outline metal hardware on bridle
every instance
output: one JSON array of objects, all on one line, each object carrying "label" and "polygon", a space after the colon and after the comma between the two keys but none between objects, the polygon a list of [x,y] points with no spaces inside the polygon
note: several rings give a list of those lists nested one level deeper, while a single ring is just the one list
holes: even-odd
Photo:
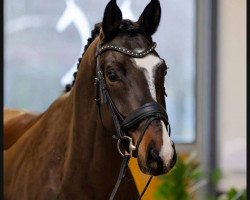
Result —
[{"label": "metal hardware on bridle", "polygon": [[[110,97],[106,84],[103,73],[101,69],[100,62],[100,58],[101,54],[109,50],[116,51],[128,55],[132,57],[141,58],[152,52],[156,48],[156,43],[152,43],[149,47],[140,53],[112,44],[101,46],[101,43],[97,48],[96,55],[97,59],[96,68],[96,76],[95,80],[96,90],[96,100],[98,107],[100,117],[102,122],[100,107],[103,104],[107,103],[113,118],[114,123],[116,130],[116,136],[112,136],[117,140],[117,148],[119,152],[123,158],[118,178],[109,200],[113,200],[119,186],[125,175],[129,160],[132,156],[136,158],[138,153],[139,146],[148,127],[154,120],[160,119],[164,122],[170,135],[170,126],[168,120],[168,116],[165,109],[159,104],[155,102],[148,103],[140,107],[134,111],[129,115],[125,117],[120,113]],[[142,126],[141,133],[136,145],[133,144],[132,138],[126,135],[127,131],[137,125],[145,121]],[[153,177],[151,176],[139,198],[141,199]],[[122,152],[120,146],[122,142],[125,152],[125,153]]]},{"label": "metal hardware on bridle", "polygon": [[132,138],[127,136],[124,136],[124,138],[128,139],[129,143],[129,154],[125,153],[127,152],[123,153],[122,152],[120,148],[121,139],[118,139],[117,143],[117,147],[118,151],[123,158],[125,155],[132,155],[134,150],[136,150],[136,146],[133,145]]}]

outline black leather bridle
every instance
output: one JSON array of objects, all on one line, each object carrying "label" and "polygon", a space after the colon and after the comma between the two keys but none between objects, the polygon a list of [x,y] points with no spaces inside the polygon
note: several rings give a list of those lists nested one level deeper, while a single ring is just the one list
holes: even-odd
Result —
[{"label": "black leather bridle", "polygon": [[[102,70],[100,64],[100,57],[102,53],[110,50],[119,52],[130,56],[136,58],[142,58],[152,52],[156,48],[156,43],[152,43],[148,48],[143,51],[139,53],[128,49],[127,48],[118,46],[114,44],[104,45],[100,44],[97,48],[96,55],[97,59],[96,68],[96,76],[95,80],[96,90],[96,100],[98,107],[101,120],[102,120],[100,112],[100,106],[107,103],[111,113],[116,130],[116,135],[112,136],[117,140],[117,147],[119,152],[123,157],[119,175],[115,186],[110,196],[109,200],[113,200],[114,197],[123,178],[124,178],[126,169],[128,165],[129,160],[132,156],[136,158],[138,153],[139,146],[148,127],[152,121],[159,119],[163,120],[165,124],[169,134],[170,134],[170,127],[167,114],[165,108],[157,102],[153,102],[147,103],[135,110],[125,118],[118,110],[111,98],[108,90],[106,84]],[[141,134],[136,145],[133,144],[132,138],[126,135],[127,131],[144,121],[145,119],[146,121],[143,125],[142,129]],[[141,199],[147,188],[153,176],[151,176],[139,198]],[[120,146],[121,142],[126,152],[124,153],[120,150]]]}]

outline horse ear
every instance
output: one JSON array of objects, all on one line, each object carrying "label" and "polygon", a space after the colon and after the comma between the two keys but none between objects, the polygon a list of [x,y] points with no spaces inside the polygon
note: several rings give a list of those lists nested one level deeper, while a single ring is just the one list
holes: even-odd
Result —
[{"label": "horse ear", "polygon": [[111,0],[107,5],[105,9],[102,25],[102,27],[104,34],[105,38],[111,38],[117,33],[122,20],[122,13],[118,6],[117,7],[116,0]]},{"label": "horse ear", "polygon": [[143,29],[144,29],[147,34],[151,36],[152,35],[155,33],[159,25],[161,16],[161,11],[160,2],[157,0],[151,0],[149,4],[148,4],[139,18],[138,22]]}]

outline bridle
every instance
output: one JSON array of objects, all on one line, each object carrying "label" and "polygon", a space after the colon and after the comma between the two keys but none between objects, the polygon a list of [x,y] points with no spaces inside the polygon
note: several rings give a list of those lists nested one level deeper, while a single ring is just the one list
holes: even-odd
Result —
[{"label": "bridle", "polygon": [[[108,90],[106,84],[100,64],[100,58],[101,54],[105,52],[110,50],[115,51],[137,58],[141,58],[147,55],[153,51],[156,47],[156,43],[152,43],[148,48],[143,51],[139,53],[117,45],[113,44],[105,45],[99,44],[97,48],[96,55],[97,59],[96,68],[96,76],[95,80],[96,90],[96,100],[98,107],[101,120],[102,120],[100,112],[100,106],[107,103],[111,113],[116,130],[116,135],[112,136],[117,140],[117,145],[118,151],[122,156],[123,158],[118,179],[109,199],[109,200],[113,200],[116,193],[121,182],[125,175],[129,160],[132,156],[136,158],[138,153],[138,149],[140,144],[147,129],[151,122],[157,119],[162,119],[165,124],[169,134],[171,130],[167,114],[165,108],[158,103],[155,102],[147,103],[135,110],[125,118],[118,110],[111,98]],[[126,131],[139,124],[146,119],[147,119],[145,124],[143,125],[141,134],[135,147],[133,144],[132,138],[126,135]],[[141,199],[153,177],[151,176],[139,198]],[[121,142],[126,150],[123,154],[120,149],[120,144]]]},{"label": "bridle", "polygon": [[[135,110],[130,114],[126,118],[121,114],[115,105],[111,98],[108,90],[106,84],[100,64],[100,58],[101,54],[107,51],[116,51],[130,56],[136,58],[143,58],[154,50],[157,44],[153,42],[148,48],[140,52],[139,53],[117,45],[113,44],[105,45],[99,44],[97,48],[96,55],[97,59],[96,68],[96,76],[95,80],[96,90],[96,100],[101,120],[102,121],[100,110],[101,105],[108,104],[109,109],[112,115],[113,120],[116,130],[116,135],[113,136],[113,138],[117,139],[117,147],[118,151],[122,156],[123,158],[118,179],[109,199],[109,200],[113,200],[116,193],[121,182],[125,175],[129,160],[132,156],[137,158],[138,150],[139,146],[148,127],[154,120],[161,119],[165,124],[170,136],[170,125],[168,120],[168,116],[164,107],[158,103],[154,102],[147,103]],[[143,124],[141,134],[136,145],[133,144],[132,138],[126,135],[126,132],[135,126],[140,124],[140,123],[145,120],[147,121]],[[139,198],[141,199],[147,188],[153,176],[151,176]],[[121,142],[126,151],[123,153],[120,148]]]}]

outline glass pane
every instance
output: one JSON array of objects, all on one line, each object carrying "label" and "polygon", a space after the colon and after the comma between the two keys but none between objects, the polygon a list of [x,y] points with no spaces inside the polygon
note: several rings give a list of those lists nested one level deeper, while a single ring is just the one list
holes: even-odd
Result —
[{"label": "glass pane", "polygon": [[[4,2],[5,8],[5,27],[4,98],[4,107],[19,108],[36,111],[44,111],[63,91],[65,82],[67,78],[71,78],[78,59],[83,52],[83,48],[86,43],[94,24],[101,21],[104,9],[108,1],[104,0],[93,1],[81,0],[51,1],[47,0],[25,0],[21,1],[15,0],[9,0]],[[176,0],[174,1],[161,1],[162,11],[162,17],[160,25],[157,32],[153,37],[158,44],[157,49],[161,57],[165,59],[169,68],[166,80],[166,89],[169,97],[166,99],[168,112],[170,120],[173,140],[178,143],[193,142],[195,138],[195,68],[195,7],[195,0]],[[123,12],[124,18],[128,18],[136,21],[149,1],[118,0],[118,3]]]}]

